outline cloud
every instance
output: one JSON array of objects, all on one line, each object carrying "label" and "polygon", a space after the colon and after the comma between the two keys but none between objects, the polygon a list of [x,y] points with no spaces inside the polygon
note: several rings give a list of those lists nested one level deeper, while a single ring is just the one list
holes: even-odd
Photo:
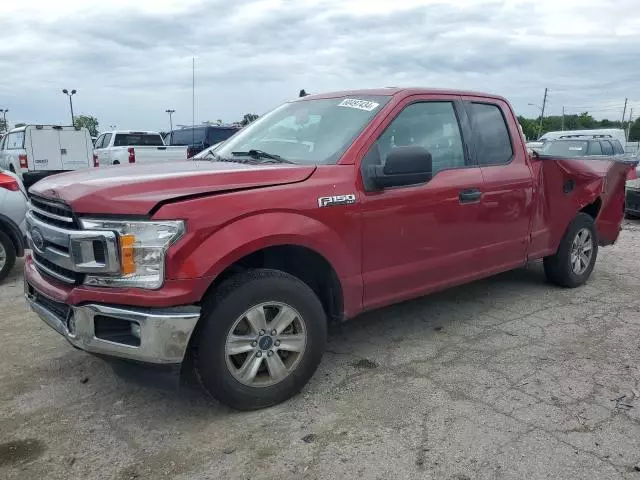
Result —
[{"label": "cloud", "polygon": [[69,0],[62,7],[36,1],[23,8],[11,7],[0,19],[0,31],[13,41],[0,44],[0,101],[13,121],[64,122],[68,115],[66,99],[59,91],[63,88],[77,88],[76,111],[97,115],[102,125],[114,124],[124,128],[166,129],[165,108],[175,108],[175,123],[191,123],[191,58],[196,57],[196,122],[220,118],[232,122],[248,112],[261,113],[294,96],[301,87],[313,92],[349,88],[402,85],[473,89],[498,93],[510,99],[519,112],[533,117],[538,112],[527,103],[540,103],[545,86],[549,88],[548,112],[558,114],[562,108],[587,107],[599,117],[620,118],[625,96],[640,115],[640,97],[637,91],[640,68],[634,60],[640,40],[640,14],[634,1],[616,0],[603,9],[595,0],[549,0],[461,1],[411,0],[401,1],[317,0],[301,2],[270,0],[136,2],[114,1],[95,5]]}]

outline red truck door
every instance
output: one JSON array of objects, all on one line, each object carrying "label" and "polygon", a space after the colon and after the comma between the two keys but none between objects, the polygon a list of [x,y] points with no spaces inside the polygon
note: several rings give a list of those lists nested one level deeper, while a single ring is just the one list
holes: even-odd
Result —
[{"label": "red truck door", "polygon": [[507,103],[502,100],[463,96],[473,135],[472,147],[474,160],[480,167],[484,182],[483,196],[480,208],[480,221],[474,233],[483,246],[480,258],[480,269],[487,273],[503,271],[525,263],[527,248],[529,243],[530,223],[533,212],[533,194],[534,182],[528,160],[528,155],[519,130],[517,121]]},{"label": "red truck door", "polygon": [[[360,165],[362,220],[362,240],[364,299],[364,308],[372,308],[430,291],[450,284],[459,283],[472,276],[477,269],[475,255],[476,244],[475,230],[480,217],[480,201],[483,188],[483,181],[480,169],[471,164],[465,142],[470,133],[465,111],[459,96],[433,95],[410,96],[397,106],[385,122],[372,134],[371,143]],[[431,154],[433,161],[433,176],[428,182],[416,185],[379,189],[373,186],[368,173],[370,165],[384,165],[387,154],[394,148],[409,145],[425,147]]]}]

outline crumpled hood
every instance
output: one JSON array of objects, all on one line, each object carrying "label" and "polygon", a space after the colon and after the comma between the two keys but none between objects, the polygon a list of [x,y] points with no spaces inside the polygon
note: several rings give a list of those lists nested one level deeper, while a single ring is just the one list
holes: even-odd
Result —
[{"label": "crumpled hood", "polygon": [[195,195],[202,195],[219,192],[286,184],[304,181],[312,174],[316,167],[284,164],[252,165],[228,162],[191,161],[158,164],[136,165],[122,165],[110,167],[90,168],[48,177],[38,182],[29,189],[30,193],[44,197],[60,200],[70,205],[75,213],[92,214],[123,214],[146,215],[159,203]]}]

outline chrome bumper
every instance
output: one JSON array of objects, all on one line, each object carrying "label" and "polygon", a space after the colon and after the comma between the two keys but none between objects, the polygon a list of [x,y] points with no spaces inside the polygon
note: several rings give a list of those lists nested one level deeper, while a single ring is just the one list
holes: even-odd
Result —
[{"label": "chrome bumper", "polygon": [[[55,302],[35,290],[25,281],[25,297],[31,309],[48,325],[64,337],[74,346],[87,352],[155,364],[177,364],[183,361],[191,335],[200,316],[200,307],[192,306],[164,309],[142,309],[123,307],[115,307],[97,304],[69,307],[67,317],[63,319],[59,312],[47,307],[47,303]],[[128,322],[139,325],[139,346],[131,345],[97,337],[95,326],[96,317],[102,322]]]}]

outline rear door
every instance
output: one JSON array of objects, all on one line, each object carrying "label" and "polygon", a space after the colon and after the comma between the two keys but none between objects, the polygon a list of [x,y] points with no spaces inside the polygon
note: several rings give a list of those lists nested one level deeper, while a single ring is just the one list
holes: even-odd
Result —
[{"label": "rear door", "polygon": [[63,170],[60,142],[60,130],[49,126],[41,127],[30,127],[30,141],[26,146],[30,170],[43,171],[58,171]]},{"label": "rear door", "polygon": [[478,97],[464,96],[465,107],[470,120],[473,133],[473,156],[481,171],[484,183],[480,220],[471,233],[480,246],[478,253],[481,270],[486,273],[502,271],[524,264],[529,243],[530,223],[533,213],[533,193],[534,183],[531,170],[528,163],[526,150],[515,119],[508,104],[501,100]]},{"label": "rear door", "polygon": [[110,151],[108,149],[112,135],[111,133],[106,133],[97,139],[94,149],[99,161],[99,165],[104,166],[111,165]]},{"label": "rear door", "polygon": [[86,130],[68,130],[64,129],[60,131],[60,145],[63,170],[75,170],[89,167],[92,163],[92,145],[90,137]]}]

